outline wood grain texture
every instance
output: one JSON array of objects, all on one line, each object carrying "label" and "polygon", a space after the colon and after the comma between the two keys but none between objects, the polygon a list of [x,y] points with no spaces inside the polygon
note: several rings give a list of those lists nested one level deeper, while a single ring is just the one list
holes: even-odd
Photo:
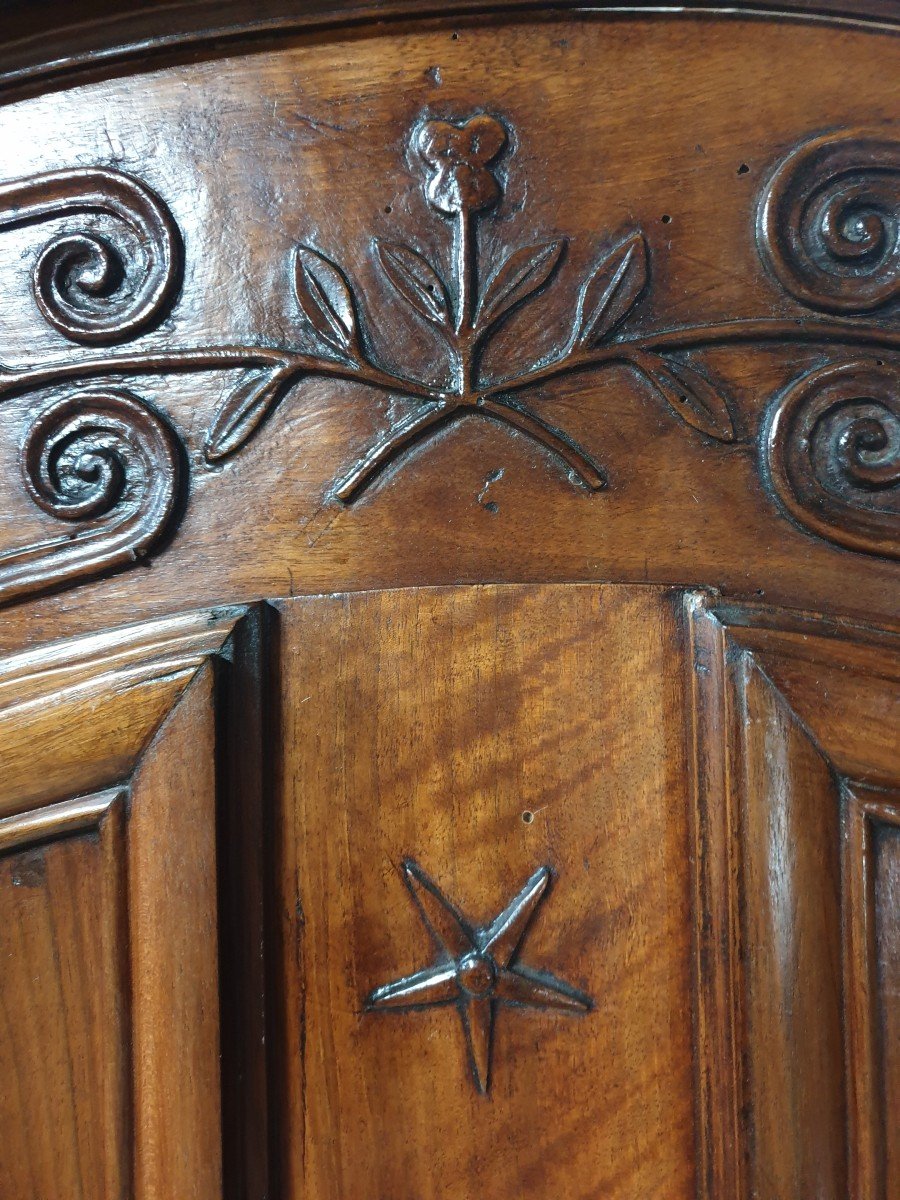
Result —
[{"label": "wood grain texture", "polygon": [[133,777],[129,848],[129,905],[133,971],[137,983],[131,1004],[135,1058],[135,1190],[138,1196],[176,1195],[198,1200],[219,1200],[222,1191],[217,944],[217,901],[215,791],[215,726],[211,669],[204,667],[149,748]]},{"label": "wood grain texture", "polygon": [[[4,662],[0,740],[8,770],[0,781],[0,831],[1,953],[5,964],[0,982],[3,1156],[0,1171],[3,1192],[33,1200],[125,1200],[170,1195],[216,1200],[222,1197],[223,1105],[220,1078],[245,1086],[265,1051],[243,1019],[254,978],[252,951],[239,939],[254,936],[247,902],[241,924],[226,914],[230,878],[242,902],[260,886],[260,866],[221,877],[216,861],[221,809],[232,813],[249,794],[239,783],[253,777],[249,734],[241,733],[232,692],[258,656],[234,630],[244,611],[204,612],[41,649]],[[234,788],[221,786],[220,771],[231,759],[219,739],[234,734],[234,754],[244,751]],[[241,1050],[220,1043],[220,999],[242,1023],[234,1033]],[[60,801],[59,796],[80,781],[120,782],[115,789]],[[217,952],[221,908],[228,949],[228,975],[221,981]],[[243,1157],[233,1158],[232,1188],[254,1178]]]},{"label": "wood grain texture", "polygon": [[[13,393],[23,377],[85,388],[96,369],[164,414],[185,444],[192,479],[180,526],[148,571],[133,571],[9,615],[0,636],[6,648],[199,604],[335,590],[484,580],[643,580],[718,588],[729,595],[884,620],[896,616],[895,569],[868,553],[843,550],[795,524],[767,483],[760,441],[772,406],[788,387],[834,362],[896,358],[896,303],[889,299],[864,315],[822,315],[788,290],[760,253],[756,217],[774,174],[818,133],[874,130],[886,146],[896,141],[896,114],[887,81],[898,71],[896,38],[865,29],[719,17],[544,17],[477,26],[401,25],[303,41],[112,78],[6,105],[0,112],[0,174],[11,180],[82,161],[131,173],[167,204],[184,240],[184,280],[169,315],[111,364],[108,351],[72,354],[29,302],[0,311],[8,396],[2,404],[0,544],[13,550],[59,536],[59,519],[38,510],[18,480],[18,440],[35,417],[35,396]],[[414,135],[430,119],[459,126],[485,110],[509,132],[496,170],[503,197],[475,223],[484,285],[510,252],[569,243],[553,277],[499,329],[482,365],[489,383],[548,359],[572,331],[582,285],[639,229],[646,241],[648,284],[614,337],[664,338],[675,375],[649,383],[643,349],[627,363],[538,380],[523,402],[603,470],[606,489],[586,492],[530,433],[488,412],[448,422],[398,456],[352,506],[335,502],[336,493],[389,433],[405,437],[417,399],[334,358],[325,376],[295,285],[297,247],[335,264],[354,291],[357,334],[384,372],[439,391],[445,355],[438,329],[407,303],[381,267],[377,246],[404,244],[444,270],[453,255],[454,221],[431,206]],[[51,230],[29,225],[5,231],[0,281],[12,297],[32,291],[28,264],[40,256]],[[727,404],[735,440],[722,443],[678,416],[679,378]],[[233,460],[207,462],[201,457],[211,429],[228,439],[269,414]],[[867,501],[889,546],[895,487],[883,479]],[[649,119],[645,94],[650,70],[666,122]],[[890,212],[892,173],[879,169],[879,213]],[[246,423],[215,425],[237,396]],[[853,566],[853,592],[836,583],[845,563]],[[287,353],[293,374],[278,381]],[[735,321],[750,330],[733,341]],[[827,80],[817,64],[835,63]],[[242,554],[222,553],[240,539]]]},{"label": "wood grain texture", "polygon": [[6,1200],[256,1200],[900,1200],[900,841],[900,565],[900,120],[900,20],[894,0],[760,0],[728,6],[460,0],[438,11],[428,0],[149,0],[5,5],[0,64],[0,600],[0,1187]]},{"label": "wood grain texture", "polygon": [[0,822],[0,1027],[0,1127],[3,1131],[3,1152],[0,1156],[0,1191],[27,1200],[124,1200],[130,1189],[131,1143],[129,1001],[123,843],[125,793],[113,791],[44,809],[40,821],[9,817]]},{"label": "wood grain texture", "polygon": [[[882,804],[872,815],[875,828],[872,899],[874,923],[874,950],[872,976],[875,987],[875,1027],[873,1031],[874,1066],[872,1073],[882,1092],[876,1099],[875,1111],[884,1114],[884,1125],[876,1128],[872,1139],[877,1144],[882,1137],[885,1153],[883,1167],[885,1196],[892,1197],[900,1188],[900,1157],[895,1118],[900,1100],[900,1014],[897,1001],[900,978],[900,872],[900,798],[895,791],[889,798],[879,798]],[[864,1136],[870,1109],[860,1113],[860,1123]]]},{"label": "wood grain texture", "polygon": [[744,912],[744,945],[752,948],[747,971],[747,1045],[750,1093],[755,1098],[751,1128],[750,1194],[773,1199],[785,1195],[812,1195],[843,1200],[849,1191],[844,1084],[840,920],[840,810],[838,793],[828,766],[777,694],[753,668],[743,688],[745,730],[742,829]]},{"label": "wood grain texture", "polygon": [[[655,590],[582,587],[521,587],[399,592],[295,601],[281,605],[283,743],[279,877],[283,972],[281,1039],[284,1195],[462,1199],[470,1197],[685,1197],[695,1194],[691,1062],[687,834],[681,731],[683,721],[675,599]],[[489,920],[538,867],[547,863],[557,877],[522,947],[521,961],[566,980],[593,998],[595,1010],[584,1016],[502,1007],[497,1014],[492,1081],[486,1098],[471,1086],[459,1021],[452,1007],[405,1013],[364,1013],[363,1001],[373,987],[427,964],[433,950],[398,868],[412,856],[473,921]]]},{"label": "wood grain texture", "polygon": [[[726,1182],[732,1196],[779,1197],[791,1193],[890,1199],[896,1186],[889,1148],[897,1137],[896,1111],[886,1105],[890,1042],[897,1001],[883,983],[888,980],[897,910],[890,882],[876,894],[875,878],[890,881],[894,791],[900,778],[900,706],[897,689],[898,649],[895,634],[754,608],[721,608],[714,616],[694,599],[691,608],[698,684],[694,688],[697,806],[699,1088],[707,1168],[704,1195],[719,1196]],[[888,846],[882,876],[875,873],[876,845]]]},{"label": "wood grain texture", "polygon": [[144,626],[102,633],[64,644],[53,644],[7,658],[0,666],[0,749],[4,766],[0,798],[1,815],[121,781],[131,773],[141,753],[207,657],[221,650],[242,612],[235,608],[215,614],[201,613]]}]

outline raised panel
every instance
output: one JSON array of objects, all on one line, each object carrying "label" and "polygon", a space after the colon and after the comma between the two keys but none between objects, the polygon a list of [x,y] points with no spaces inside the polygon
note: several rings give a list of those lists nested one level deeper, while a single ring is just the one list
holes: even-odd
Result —
[{"label": "raised panel", "polygon": [[862,1193],[890,1200],[900,1191],[900,1165],[897,1160],[897,1102],[900,1085],[900,990],[897,986],[900,957],[898,885],[900,875],[900,796],[856,784],[845,787],[843,799],[844,959],[848,1060],[849,1117],[855,1176]]},{"label": "raised panel", "polygon": [[699,1070],[706,1195],[798,1200],[810,1196],[848,1200],[894,1200],[898,1186],[897,1030],[900,1013],[896,997],[896,790],[900,781],[900,653],[896,633],[760,608],[710,610],[692,600],[697,851]]},{"label": "raised panel", "polygon": [[0,1131],[0,1195],[21,1200],[129,1200],[131,1160],[131,1074],[126,877],[123,831],[125,792],[115,791],[56,805],[36,816],[0,820]]},{"label": "raised panel", "polygon": [[[677,597],[651,589],[537,586],[403,591],[297,600],[280,604],[282,740],[279,899],[283,935],[282,1108],[286,1195],[324,1200],[508,1200],[510,1196],[679,1200],[695,1195],[687,797],[683,777],[683,705]],[[495,957],[496,985],[472,979],[471,947],[513,900],[535,906],[515,957]],[[447,941],[434,940],[434,929],[455,946],[458,979],[433,982],[392,1011],[396,984],[421,970],[446,969]],[[480,997],[493,996],[493,1040],[477,1027]],[[466,937],[447,929],[449,906],[459,912]],[[507,1005],[507,988],[521,989],[526,1007]]]},{"label": "raised panel", "polygon": [[[223,1200],[223,1073],[235,1081],[265,1060],[262,1037],[244,1019],[250,989],[258,990],[260,976],[252,974],[254,903],[247,898],[259,884],[258,861],[245,841],[239,870],[223,881],[218,866],[218,842],[224,828],[239,837],[259,816],[242,814],[259,761],[253,731],[240,727],[241,696],[252,710],[253,692],[245,687],[258,659],[259,643],[235,630],[241,610],[198,614],[48,648],[0,665],[0,748],[12,767],[0,788],[0,846],[0,1013],[4,1019],[0,1045],[0,1195],[23,1200]],[[114,790],[48,803],[83,778],[106,778],[120,776]],[[220,1010],[226,1005],[241,1049],[221,1040]],[[246,1172],[229,1147],[230,1188],[241,1188]],[[220,928],[228,944],[228,975],[220,978]],[[263,1111],[246,1122],[249,1137],[265,1117]],[[230,907],[232,896],[241,909],[241,926]],[[227,1112],[241,1111],[242,1101],[228,1101]],[[223,780],[222,766],[241,767]]]},{"label": "raised panel", "polygon": [[744,973],[746,992],[745,1056],[752,1107],[749,1130],[750,1194],[760,1200],[800,1199],[847,1200],[848,1182],[841,956],[840,791],[829,766],[785,702],[753,664],[745,664],[741,718],[744,729],[739,825],[742,868]]}]

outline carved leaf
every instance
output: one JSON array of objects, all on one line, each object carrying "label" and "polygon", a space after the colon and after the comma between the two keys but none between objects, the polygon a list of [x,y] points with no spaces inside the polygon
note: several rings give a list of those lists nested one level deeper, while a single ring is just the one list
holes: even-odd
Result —
[{"label": "carved leaf", "polygon": [[476,323],[485,328],[495,323],[515,306],[525,301],[547,282],[557,267],[566,244],[565,238],[522,248],[509,255],[488,282],[478,310]]},{"label": "carved leaf", "polygon": [[358,349],[358,332],[352,291],[343,273],[335,264],[308,246],[299,245],[295,254],[295,289],[298,302],[304,315],[320,339],[330,348],[343,356],[353,356]]},{"label": "carved leaf", "polygon": [[450,318],[449,304],[445,286],[435,270],[425,258],[407,246],[376,240],[375,245],[378,260],[386,276],[404,299],[423,317],[436,324],[446,326]]},{"label": "carved leaf", "polygon": [[631,356],[631,360],[645,375],[676,414],[693,427],[723,442],[734,440],[734,426],[725,401],[720,392],[707,377],[691,366],[647,352],[638,351]]},{"label": "carved leaf", "polygon": [[632,309],[646,286],[648,278],[647,248],[642,234],[636,231],[623,241],[601,262],[585,285],[580,298],[576,322],[578,332],[575,345],[582,346],[597,343],[611,334]]},{"label": "carved leaf", "polygon": [[282,367],[262,374],[251,372],[224,401],[217,411],[204,443],[204,456],[209,463],[221,461],[239,450],[253,434],[277,401],[287,381],[289,373]]}]

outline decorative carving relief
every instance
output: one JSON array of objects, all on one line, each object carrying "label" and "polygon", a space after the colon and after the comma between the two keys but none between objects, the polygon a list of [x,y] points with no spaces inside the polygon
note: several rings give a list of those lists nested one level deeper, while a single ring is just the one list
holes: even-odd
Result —
[{"label": "decorative carving relief", "polygon": [[455,1004],[464,1030],[472,1078],[476,1089],[483,1094],[489,1089],[494,1021],[498,1005],[515,1005],[582,1013],[592,1009],[590,998],[545,971],[535,971],[518,962],[518,952],[533,917],[546,892],[552,874],[547,866],[537,869],[518,894],[489,925],[476,927],[466,919],[415,861],[407,860],[403,865],[404,878],[424,924],[435,943],[439,956],[434,964],[374,990],[365,1001],[369,1010],[416,1009]]},{"label": "decorative carving relief", "polygon": [[42,251],[33,270],[33,293],[44,318],[68,339],[84,343],[111,343],[128,339],[162,317],[173,300],[181,277],[181,241],[174,219],[165,204],[142,182],[117,170],[75,169],[43,174],[32,179],[0,185],[0,230],[62,217],[101,214],[114,218],[123,235],[120,243],[92,231],[67,232],[53,238]]},{"label": "decorative carving relief", "polygon": [[[564,373],[628,361],[683,420],[708,435],[727,442],[734,434],[725,399],[704,375],[660,348],[645,344],[601,350],[638,302],[648,283],[647,247],[640,231],[632,231],[602,258],[583,286],[575,314],[564,323],[570,327],[566,342],[548,361],[533,363],[499,379],[484,379],[480,368],[483,352],[500,325],[517,309],[551,287],[566,246],[566,238],[544,240],[510,249],[492,275],[483,283],[476,226],[503,196],[494,166],[508,145],[508,129],[495,118],[481,113],[460,124],[427,120],[413,131],[412,142],[422,168],[425,194],[431,207],[454,227],[450,272],[442,272],[412,245],[374,241],[374,251],[379,266],[401,299],[439,331],[448,356],[446,384],[434,386],[388,371],[379,363],[360,324],[358,296],[339,266],[310,245],[297,247],[294,268],[295,293],[316,357],[272,377],[284,385],[300,373],[325,373],[354,379],[418,402],[410,415],[396,424],[332,489],[339,501],[351,502],[400,454],[461,415],[476,414],[512,427],[545,447],[582,483],[594,491],[604,486],[603,470],[563,431],[553,428],[520,398],[530,388]],[[207,458],[217,460],[239,448],[278,397],[277,388],[265,384],[262,392],[232,396],[217,416],[206,443]]]},{"label": "decorative carving relief", "polygon": [[818,533],[849,548],[892,557],[900,557],[900,370],[869,359],[827,366],[802,377],[789,388],[770,415],[763,442],[765,467],[780,501],[799,522]]},{"label": "decorative carving relief", "polygon": [[[222,346],[107,352],[18,369],[0,365],[0,398],[85,383],[96,385],[39,413],[24,440],[22,461],[28,492],[44,510],[68,524],[61,536],[0,555],[0,601],[111,570],[147,553],[172,525],[186,481],[180,442],[164,417],[131,392],[110,389],[107,381],[216,369],[242,375],[216,413],[203,441],[206,462],[217,465],[241,449],[290,390],[310,376],[351,381],[404,400],[408,409],[327,490],[332,503],[351,504],[411,448],[458,418],[477,415],[511,427],[540,445],[589,491],[606,485],[602,465],[539,412],[539,386],[570,375],[627,366],[693,431],[722,443],[734,439],[734,426],[724,389],[703,363],[704,352],[716,347],[798,345],[854,349],[852,364],[832,364],[849,396],[840,418],[799,408],[829,375],[815,373],[780,398],[762,433],[768,475],[778,496],[796,519],[825,538],[860,551],[894,556],[896,549],[897,443],[896,370],[875,359],[862,383],[859,353],[895,355],[900,351],[900,328],[851,317],[761,318],[649,330],[631,323],[651,283],[650,255],[643,233],[636,227],[613,240],[582,284],[573,313],[549,312],[548,323],[565,331],[558,348],[538,360],[483,371],[484,350],[513,311],[551,295],[568,239],[539,237],[510,247],[486,279],[477,230],[502,201],[504,184],[497,167],[510,150],[509,126],[482,112],[456,122],[422,119],[410,135],[427,203],[452,236],[448,264],[436,264],[416,244],[373,241],[374,259],[399,299],[438,334],[445,354],[434,383],[386,368],[362,319],[359,293],[340,266],[316,246],[300,245],[291,257],[290,276],[306,347]],[[778,165],[761,199],[756,227],[761,257],[781,284],[801,302],[832,314],[865,313],[900,295],[900,146],[881,137],[851,131],[808,141]],[[163,318],[174,299],[181,276],[181,241],[169,209],[145,184],[118,171],[79,168],[0,186],[0,229],[62,217],[103,213],[121,232],[121,239],[87,228],[54,236],[34,264],[33,289],[39,309],[54,328],[79,344],[115,343],[135,336]]]},{"label": "decorative carving relief", "polygon": [[845,314],[869,312],[900,296],[900,144],[853,130],[810,140],[786,157],[775,171],[763,195],[758,218],[758,235],[761,254],[783,286],[802,302],[818,310]]},{"label": "decorative carving relief", "polygon": [[169,523],[177,506],[182,477],[183,448],[167,420],[129,391],[110,388],[64,396],[39,412],[26,434],[21,457],[25,485],[37,506],[74,529],[73,533],[0,555],[0,601],[26,595],[51,582],[58,584],[134,562],[146,554]]}]

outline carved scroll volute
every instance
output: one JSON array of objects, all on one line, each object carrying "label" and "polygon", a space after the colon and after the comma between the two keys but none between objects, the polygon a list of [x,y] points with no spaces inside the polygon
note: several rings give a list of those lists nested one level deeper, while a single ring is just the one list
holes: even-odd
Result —
[{"label": "carved scroll volute", "polygon": [[[59,397],[33,419],[22,446],[21,463],[26,488],[37,506],[63,524],[59,531],[45,540],[0,554],[0,603],[104,573],[141,558],[164,533],[177,511],[183,480],[184,449],[167,421],[133,393],[104,387]],[[131,338],[164,316],[177,291],[181,272],[181,240],[168,207],[142,182],[118,171],[76,168],[0,185],[0,229],[70,217],[108,217],[102,229],[94,222],[56,234],[40,253],[33,271],[33,294],[45,319],[71,341],[88,344],[113,343]],[[16,374],[5,368],[7,385]]]},{"label": "carved scroll volute", "polygon": [[48,587],[105,572],[141,559],[165,531],[176,511],[183,480],[183,448],[168,422],[145,403],[125,390],[104,389],[65,397],[50,404],[32,423],[22,448],[22,466],[26,487],[39,508],[75,528],[51,539],[0,555],[0,604]]},{"label": "carved scroll volute", "polygon": [[900,559],[900,370],[877,361],[858,361],[845,364],[828,366],[804,376],[789,389],[776,406],[768,422],[763,445],[768,476],[782,503],[801,524],[834,542],[861,551]]},{"label": "carved scroll volute", "polygon": [[757,231],[761,255],[783,286],[795,297],[815,309],[844,314],[869,312],[900,296],[900,144],[853,130],[836,135],[827,135],[806,142],[781,162],[765,190],[759,210]]},{"label": "carved scroll volute", "polygon": [[181,276],[181,245],[177,227],[167,207],[146,184],[122,172],[100,169],[72,169],[0,185],[0,229],[75,215],[101,214],[114,219],[117,237],[92,229],[58,234],[42,251],[33,271],[34,297],[45,319],[69,340],[102,345],[128,339],[164,315],[174,296]]}]

